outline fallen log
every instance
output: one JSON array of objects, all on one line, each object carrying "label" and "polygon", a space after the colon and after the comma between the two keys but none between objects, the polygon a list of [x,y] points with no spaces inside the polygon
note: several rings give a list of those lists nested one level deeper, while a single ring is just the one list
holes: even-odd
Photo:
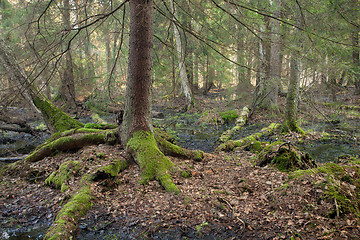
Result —
[{"label": "fallen log", "polygon": [[10,157],[6,157],[0,158],[0,162],[13,162],[25,159],[28,155],[24,155],[22,156]]},{"label": "fallen log", "polygon": [[233,128],[226,131],[222,134],[218,140],[218,141],[223,143],[224,142],[228,141],[232,138],[233,134],[240,130],[246,123],[248,120],[248,118],[250,110],[246,105],[242,110],[239,117],[236,121],[236,125]]},{"label": "fallen log", "polygon": [[244,138],[238,140],[232,141],[234,140],[230,140],[224,143],[219,145],[216,149],[216,151],[230,151],[237,147],[241,147],[246,145],[252,142],[254,142],[261,138],[262,136],[266,136],[270,135],[275,131],[282,125],[274,123],[273,123],[269,125],[269,126],[262,129],[258,132],[254,134]]}]

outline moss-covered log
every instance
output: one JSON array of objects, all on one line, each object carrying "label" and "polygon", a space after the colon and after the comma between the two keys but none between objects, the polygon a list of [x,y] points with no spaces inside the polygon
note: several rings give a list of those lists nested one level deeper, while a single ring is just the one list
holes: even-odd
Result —
[{"label": "moss-covered log", "polygon": [[52,133],[56,132],[60,132],[74,128],[78,128],[83,127],[82,123],[72,118],[66,114],[58,108],[49,100],[41,92],[35,85],[33,81],[27,77],[24,70],[17,62],[13,54],[3,41],[0,41],[0,64],[6,69],[6,73],[10,79],[14,82],[14,85],[18,84],[25,91],[23,95],[29,102],[34,109],[38,112],[40,112],[48,128]]},{"label": "moss-covered log", "polygon": [[236,125],[233,128],[226,131],[220,136],[219,141],[223,143],[230,140],[232,138],[233,134],[240,130],[246,123],[248,120],[248,118],[250,110],[246,105],[242,110],[240,114],[240,115],[236,121]]},{"label": "moss-covered log", "polygon": [[[161,151],[166,155],[183,158],[192,159],[196,161],[202,161],[202,160],[204,156],[204,152],[199,150],[190,150],[182,148],[171,142],[169,142],[173,139],[167,134],[157,129],[156,128],[155,134],[155,138]],[[169,139],[170,141],[166,140]]]},{"label": "moss-covered log", "polygon": [[36,96],[33,96],[33,101],[35,105],[41,112],[44,120],[47,126],[51,132],[61,132],[75,128],[80,128],[84,126],[84,124],[72,118],[68,115],[55,106],[55,105],[44,96],[40,94]]},{"label": "moss-covered log", "polygon": [[142,178],[141,182],[146,183],[151,180],[155,179],[159,181],[166,191],[171,192],[179,193],[180,192],[177,186],[173,182],[171,178],[170,173],[174,167],[174,164],[162,153],[158,147],[155,139],[154,134],[148,131],[139,130],[134,132],[128,141],[126,147],[128,152],[133,156],[135,160],[139,165],[142,172]]},{"label": "moss-covered log", "polygon": [[263,136],[267,136],[272,134],[274,132],[282,125],[274,123],[273,123],[269,125],[269,126],[262,129],[258,132],[247,137],[237,140],[234,141],[230,140],[224,143],[219,145],[216,150],[217,151],[230,151],[237,147],[242,147],[252,142],[255,142]]}]

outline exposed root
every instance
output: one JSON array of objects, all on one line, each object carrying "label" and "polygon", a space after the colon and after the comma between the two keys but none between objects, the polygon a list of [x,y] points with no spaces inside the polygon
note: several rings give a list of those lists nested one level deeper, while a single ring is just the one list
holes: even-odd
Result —
[{"label": "exposed root", "polygon": [[169,137],[165,134],[167,133],[162,132],[158,129],[155,133],[155,137],[160,149],[166,155],[183,158],[192,159],[196,161],[202,161],[204,157],[204,152],[199,150],[190,150],[182,148],[174,144],[167,140]]},{"label": "exposed root", "polygon": [[127,144],[127,150],[132,156],[139,165],[142,172],[142,183],[146,183],[151,180],[155,179],[159,181],[162,186],[169,192],[179,193],[180,191],[176,185],[173,182],[169,173],[174,167],[174,165],[160,150],[157,145],[154,135],[150,132],[140,130],[133,133]]},{"label": "exposed root", "polygon": [[88,145],[93,145],[103,143],[105,143],[105,137],[104,133],[91,133],[89,134],[76,134],[71,136],[61,137],[43,146],[36,150],[26,158],[24,159],[25,161],[34,162],[38,161],[48,156],[49,156],[57,151],[61,151],[77,149],[81,148]]}]

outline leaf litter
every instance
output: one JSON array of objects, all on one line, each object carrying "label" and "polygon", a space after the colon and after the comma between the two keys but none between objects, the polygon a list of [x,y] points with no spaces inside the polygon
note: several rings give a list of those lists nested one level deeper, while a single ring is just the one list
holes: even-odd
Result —
[{"label": "leaf litter", "polygon": [[[92,208],[78,223],[79,230],[76,239],[358,239],[360,235],[359,219],[351,214],[341,216],[329,217],[328,212],[335,208],[336,203],[332,200],[323,197],[323,190],[316,183],[324,180],[320,174],[315,179],[290,179],[288,174],[279,171],[269,166],[263,167],[254,166],[252,162],[253,154],[242,150],[237,150],[231,153],[206,154],[204,162],[196,162],[184,159],[171,158],[181,171],[183,170],[191,174],[182,177],[180,173],[173,173],[173,179],[182,192],[177,195],[166,192],[157,181],[151,181],[146,185],[139,184],[140,173],[138,165],[132,165],[113,179],[105,179],[92,183],[91,189],[95,197]],[[72,190],[76,189],[76,185],[81,176],[74,175],[68,182],[70,189],[62,193],[44,184],[44,179],[68,159],[75,159],[83,162],[82,173],[91,172],[91,170],[125,156],[124,151],[117,146],[100,145],[87,147],[74,153],[62,153],[54,157],[49,157],[36,163],[30,163],[18,177],[5,176],[0,187],[0,227],[7,240],[24,232],[39,231],[33,239],[40,239],[62,206],[69,198]],[[33,172],[41,173],[36,180],[29,178]]]}]

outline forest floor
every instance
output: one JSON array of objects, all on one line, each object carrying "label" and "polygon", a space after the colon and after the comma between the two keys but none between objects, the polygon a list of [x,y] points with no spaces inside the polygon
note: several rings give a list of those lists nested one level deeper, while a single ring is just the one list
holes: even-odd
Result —
[{"label": "forest floor", "polygon": [[[140,171],[138,166],[134,164],[114,178],[92,182],[91,187],[94,196],[91,209],[80,221],[76,239],[360,239],[360,221],[353,213],[330,214],[339,211],[336,200],[324,197],[324,188],[320,183],[326,181],[327,176],[322,174],[304,176],[300,178],[292,178],[290,174],[282,172],[270,166],[260,167],[253,165],[255,154],[238,148],[234,152],[207,153],[202,162],[176,158],[170,158],[184,174],[173,174],[173,180],[182,192],[178,195],[167,193],[155,180],[146,185],[140,185]],[[76,152],[61,153],[53,157],[48,157],[38,162],[29,164],[23,171],[13,175],[4,175],[0,187],[0,228],[3,232],[0,239],[42,239],[43,235],[64,203],[69,199],[72,190],[76,189],[76,184],[82,175],[96,166],[104,165],[115,159],[124,158],[126,153],[119,146],[98,145],[85,147]],[[45,185],[44,179],[59,167],[61,163],[70,160],[80,161],[82,167],[79,173],[75,173],[69,181],[70,189],[62,193]]]}]

